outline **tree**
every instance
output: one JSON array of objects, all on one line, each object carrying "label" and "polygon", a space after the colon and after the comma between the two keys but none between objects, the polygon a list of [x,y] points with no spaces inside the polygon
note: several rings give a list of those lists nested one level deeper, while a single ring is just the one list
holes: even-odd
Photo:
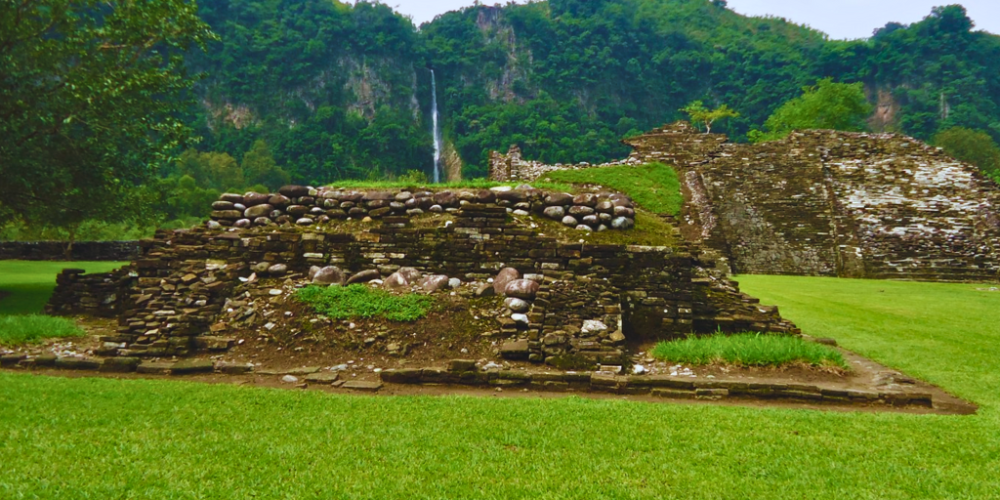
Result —
[{"label": "tree", "polygon": [[961,127],[955,127],[939,133],[934,136],[932,142],[935,146],[940,147],[951,156],[962,161],[972,164],[994,179],[1000,179],[1000,148],[990,135],[984,132]]},{"label": "tree", "polygon": [[244,154],[241,165],[243,176],[248,184],[262,184],[273,190],[290,183],[290,176],[287,172],[277,165],[266,142],[262,140],[256,140],[249,151]]},{"label": "tree", "polygon": [[747,135],[753,143],[781,139],[795,130],[824,129],[848,131],[860,131],[866,129],[866,119],[870,116],[872,109],[865,96],[862,83],[847,84],[837,83],[828,78],[819,81],[817,85],[803,88],[803,95],[787,102],[777,109],[765,122],[766,133],[755,129]]},{"label": "tree", "polygon": [[0,2],[0,138],[0,214],[15,215],[31,223],[48,223],[67,227],[94,216],[123,220],[136,213],[131,205],[141,202],[128,194],[168,160],[175,149],[189,138],[190,131],[177,112],[185,106],[184,95],[194,84],[184,69],[184,54],[215,36],[198,17],[196,4],[189,0],[24,0]]},{"label": "tree", "polygon": [[712,126],[717,121],[727,118],[736,118],[740,116],[739,113],[731,109],[725,104],[713,110],[706,109],[703,102],[699,100],[691,103],[680,110],[690,116],[691,120],[694,124],[704,126],[707,134],[711,133]]}]

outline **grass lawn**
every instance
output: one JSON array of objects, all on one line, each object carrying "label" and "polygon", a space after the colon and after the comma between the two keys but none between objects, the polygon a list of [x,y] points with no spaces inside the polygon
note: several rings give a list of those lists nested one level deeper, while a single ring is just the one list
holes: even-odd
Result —
[{"label": "grass lawn", "polygon": [[56,338],[81,337],[86,333],[72,319],[35,314],[25,315],[0,315],[0,346],[17,346],[25,344],[38,342],[45,339]]},{"label": "grass lawn", "polygon": [[745,289],[774,304],[812,335],[834,337],[846,347],[935,382],[983,405],[978,416],[849,413],[592,400],[572,397],[557,400],[444,397],[359,397],[163,381],[46,378],[21,373],[0,375],[0,498],[297,499],[363,498],[380,499],[548,499],[863,498],[1000,499],[1000,294],[977,292],[975,286],[876,282],[798,278],[742,277]]},{"label": "grass lawn", "polygon": [[73,268],[84,269],[88,272],[107,272],[121,267],[127,263],[115,262],[48,262],[0,260],[0,291],[11,294],[0,299],[0,315],[25,314],[41,313],[54,289],[56,277],[63,269]]},{"label": "grass lawn", "polygon": [[659,343],[649,354],[664,361],[702,366],[716,363],[743,366],[782,366],[794,363],[802,363],[817,366],[831,366],[844,369],[849,368],[840,352],[825,346],[803,340],[799,337],[750,333],[738,335],[716,335],[683,339]]}]

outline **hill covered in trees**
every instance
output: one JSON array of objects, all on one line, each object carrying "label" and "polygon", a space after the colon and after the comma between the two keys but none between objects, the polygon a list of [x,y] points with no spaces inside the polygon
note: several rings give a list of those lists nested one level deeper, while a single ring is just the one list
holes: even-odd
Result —
[{"label": "hill covered in trees", "polygon": [[1000,136],[1000,37],[977,31],[961,6],[937,7],[924,21],[908,26],[889,24],[864,41],[832,41],[819,32],[775,18],[752,18],[733,13],[722,0],[555,0],[500,7],[476,6],[443,15],[418,28],[385,5],[361,1],[354,6],[329,0],[202,0],[200,13],[221,39],[191,65],[208,75],[199,87],[199,106],[191,116],[205,140],[198,149],[225,152],[237,158],[264,139],[276,160],[298,182],[327,182],[342,178],[394,176],[413,169],[431,171],[430,68],[435,68],[446,141],[455,147],[469,175],[483,174],[488,152],[518,142],[527,156],[549,162],[602,161],[625,154],[619,138],[683,117],[679,109],[697,99],[711,105],[727,104],[741,114],[718,128],[740,141],[782,104],[825,77],[844,83],[861,82],[876,110],[870,124],[875,130],[899,131],[924,139],[957,125]]}]

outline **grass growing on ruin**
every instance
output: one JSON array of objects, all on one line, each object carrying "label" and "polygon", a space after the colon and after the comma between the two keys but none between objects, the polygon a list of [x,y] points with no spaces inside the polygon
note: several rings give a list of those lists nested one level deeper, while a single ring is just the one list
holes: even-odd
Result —
[{"label": "grass growing on ruin", "polygon": [[612,230],[597,232],[587,232],[563,225],[560,221],[551,220],[543,216],[537,215],[533,219],[539,226],[540,233],[567,242],[575,242],[582,241],[587,244],[614,245],[633,245],[671,247],[676,243],[673,233],[673,226],[661,218],[640,209],[636,213],[636,226],[626,231]]},{"label": "grass growing on ruin", "polygon": [[296,291],[296,298],[301,301],[314,307],[317,312],[334,319],[379,318],[400,322],[410,322],[425,318],[433,303],[431,297],[415,294],[395,295],[383,290],[372,288],[363,284],[354,284],[344,287],[336,286],[330,287],[310,286]]},{"label": "grass growing on ruin", "polygon": [[551,172],[542,177],[542,181],[576,184],[596,184],[628,194],[637,204],[654,213],[674,215],[679,215],[683,200],[680,182],[674,169],[658,162],[639,166],[602,167],[578,170],[570,170]]},{"label": "grass growing on ruin", "polygon": [[670,362],[698,366],[714,364],[724,364],[748,367],[779,367],[792,364],[803,363],[815,366],[827,366],[845,369],[849,368],[840,352],[823,345],[805,341],[798,337],[749,333],[738,335],[717,335],[696,337],[660,343],[650,352],[655,358]]},{"label": "grass growing on ruin", "polygon": [[31,315],[22,315],[0,316],[0,345],[9,347],[32,343],[36,343],[46,339],[57,338],[68,338],[85,336],[85,332],[70,319],[33,314]]},{"label": "grass growing on ruin", "polygon": [[845,347],[938,384],[981,405],[977,416],[951,416],[821,411],[620,401],[612,398],[366,397],[155,380],[69,379],[0,372],[0,498],[54,498],[211,499],[296,498],[410,499],[422,498],[533,499],[620,498],[636,499],[755,498],[990,499],[1000,492],[1000,356],[1000,293],[978,292],[977,286],[749,276],[740,279],[746,290],[780,306],[783,314],[813,336],[834,337]]},{"label": "grass growing on ruin", "polygon": [[84,269],[88,272],[108,272],[121,267],[128,263],[116,262],[47,262],[25,261],[0,261],[0,293],[0,315],[25,314],[41,313],[54,289],[56,277],[63,269],[72,268]]}]

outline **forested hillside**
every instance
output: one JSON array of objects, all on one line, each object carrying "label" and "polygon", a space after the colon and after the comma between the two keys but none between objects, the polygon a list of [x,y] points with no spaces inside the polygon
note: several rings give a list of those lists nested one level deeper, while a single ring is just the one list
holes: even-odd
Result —
[{"label": "forested hillside", "polygon": [[198,149],[225,152],[237,158],[263,138],[276,160],[298,182],[325,182],[347,177],[383,177],[432,168],[429,67],[436,69],[446,141],[456,147],[469,175],[483,174],[488,151],[519,143],[528,157],[554,162],[601,161],[625,154],[619,138],[683,117],[679,110],[693,100],[729,105],[742,115],[719,128],[738,140],[763,123],[776,108],[822,78],[863,83],[877,110],[870,125],[877,130],[897,130],[925,139],[956,125],[1000,135],[1000,37],[976,31],[960,5],[936,9],[924,21],[910,26],[890,24],[865,41],[829,41],[822,33],[775,18],[748,18],[730,11],[723,0],[554,0],[501,7],[479,6],[445,14],[419,28],[383,4],[362,2],[352,5],[326,0],[202,0],[201,14],[222,39],[192,65],[209,76],[199,87],[200,107],[193,113],[204,140]]}]

